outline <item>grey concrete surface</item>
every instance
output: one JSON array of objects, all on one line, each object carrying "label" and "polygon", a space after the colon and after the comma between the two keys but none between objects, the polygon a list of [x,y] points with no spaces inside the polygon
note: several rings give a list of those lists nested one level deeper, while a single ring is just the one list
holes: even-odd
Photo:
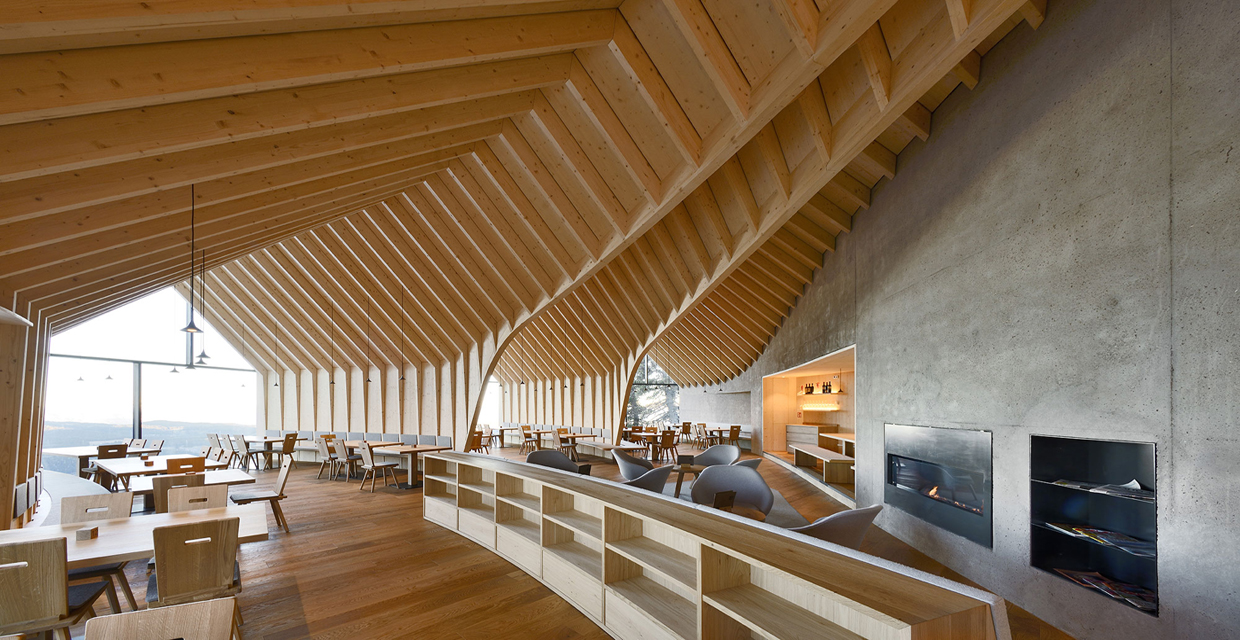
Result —
[{"label": "grey concrete surface", "polygon": [[[1047,20],[1037,32],[1022,24],[984,59],[982,81],[972,93],[960,88],[935,113],[929,143],[914,142],[900,157],[896,180],[878,186],[871,209],[859,213],[762,357],[723,389],[751,392],[748,421],[761,426],[761,377],[855,343],[857,348],[858,503],[882,502],[884,422],[991,429],[994,433],[995,547],[988,550],[893,509],[884,510],[879,525],[981,584],[1078,638],[1240,638],[1240,245],[1240,3],[1229,0],[1051,0]],[[1031,433],[1145,441],[1157,443],[1161,615],[1157,620],[1029,567],[1029,438]],[[683,390],[682,410],[740,411],[715,400],[718,387]]]}]

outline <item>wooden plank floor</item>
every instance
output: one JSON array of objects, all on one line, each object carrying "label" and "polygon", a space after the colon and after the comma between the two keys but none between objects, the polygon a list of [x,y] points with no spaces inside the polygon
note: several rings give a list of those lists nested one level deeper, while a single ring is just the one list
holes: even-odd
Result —
[{"label": "wooden plank floor", "polygon": [[[407,491],[378,487],[374,494],[358,491],[358,482],[315,480],[316,464],[302,464],[291,474],[283,503],[293,533],[285,534],[269,516],[272,535],[268,541],[241,545],[243,633],[248,640],[391,638],[471,639],[480,638],[608,638],[590,620],[519,568],[457,534],[422,520],[422,490]],[[770,484],[810,521],[844,508],[804,480],[770,462],[759,469]],[[962,577],[875,527],[865,540],[864,551],[968,583]],[[1067,636],[1009,603],[1014,638],[1021,640],[1062,640]],[[129,568],[130,581],[140,602],[145,598],[145,563]],[[592,457],[594,476],[620,479],[616,465]],[[259,472],[257,486],[275,483],[276,472]],[[508,458],[522,458],[515,446],[491,451]],[[106,600],[102,599],[96,611],[107,614]],[[75,627],[74,637],[82,637],[82,625]]]}]

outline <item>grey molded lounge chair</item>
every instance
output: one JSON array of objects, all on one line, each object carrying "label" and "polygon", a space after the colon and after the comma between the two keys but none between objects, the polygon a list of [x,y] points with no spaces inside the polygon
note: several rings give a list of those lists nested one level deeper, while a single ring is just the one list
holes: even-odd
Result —
[{"label": "grey molded lounge chair", "polygon": [[762,458],[751,458],[753,459],[739,460],[733,463],[733,466],[745,466],[756,470],[762,461]]},{"label": "grey molded lounge chair", "polygon": [[719,444],[710,447],[694,458],[694,464],[703,466],[730,465],[739,459],[740,453],[739,448],[733,445]]},{"label": "grey molded lounge chair", "polygon": [[882,509],[882,504],[863,508],[844,511],[821,518],[808,525],[790,529],[822,540],[855,549],[859,549],[866,533],[875,518]]},{"label": "grey molded lounge chair", "polygon": [[774,495],[759,472],[746,466],[716,465],[703,470],[693,484],[691,494],[694,503],[712,505],[716,493],[726,491],[736,491],[735,500],[736,504],[747,506],[768,514],[774,505]]},{"label": "grey molded lounge chair", "polygon": [[654,468],[652,463],[644,459],[636,458],[618,450],[612,452],[621,474],[626,481],[634,481],[641,477],[649,471]]},{"label": "grey molded lounge chair", "polygon": [[633,480],[622,483],[628,486],[644,489],[657,493],[661,493],[667,483],[670,473],[674,468],[670,465],[649,470],[641,476]]},{"label": "grey molded lounge chair", "polygon": [[578,465],[571,460],[564,454],[558,451],[549,449],[531,452],[526,459],[526,463],[547,467],[584,475],[588,475],[591,467],[589,464],[583,465]]}]

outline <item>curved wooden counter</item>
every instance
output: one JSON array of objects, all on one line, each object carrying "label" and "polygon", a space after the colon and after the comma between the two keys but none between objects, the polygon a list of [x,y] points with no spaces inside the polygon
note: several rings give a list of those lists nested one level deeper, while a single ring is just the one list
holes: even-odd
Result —
[{"label": "curved wooden counter", "polygon": [[841,547],[711,509],[609,482],[482,455],[446,453],[426,455],[424,517],[497,552],[551,588],[615,637],[624,639],[769,638],[1010,639],[1003,600],[997,596]]}]

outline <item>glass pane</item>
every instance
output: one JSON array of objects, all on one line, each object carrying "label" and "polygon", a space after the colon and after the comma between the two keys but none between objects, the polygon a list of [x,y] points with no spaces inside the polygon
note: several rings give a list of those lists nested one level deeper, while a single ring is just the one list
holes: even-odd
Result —
[{"label": "glass pane", "polygon": [[647,382],[653,384],[676,384],[662,367],[655,362],[649,355],[646,359]]},{"label": "glass pane", "polygon": [[199,369],[190,370],[178,369],[178,374],[162,366],[144,365],[142,375],[142,400],[143,404],[142,437],[146,439],[164,440],[163,453],[197,454],[207,443],[207,433],[242,435],[256,435],[256,390],[258,385],[255,373]]},{"label": "glass pane", "polygon": [[[47,397],[43,449],[116,443],[132,437],[132,364],[52,357],[48,363]],[[44,467],[50,470],[72,474],[77,474],[77,458],[47,454],[43,459]]]},{"label": "glass pane", "polygon": [[632,426],[636,425],[647,426],[665,426],[679,423],[679,388],[674,385],[633,385],[626,411],[626,424]]}]

